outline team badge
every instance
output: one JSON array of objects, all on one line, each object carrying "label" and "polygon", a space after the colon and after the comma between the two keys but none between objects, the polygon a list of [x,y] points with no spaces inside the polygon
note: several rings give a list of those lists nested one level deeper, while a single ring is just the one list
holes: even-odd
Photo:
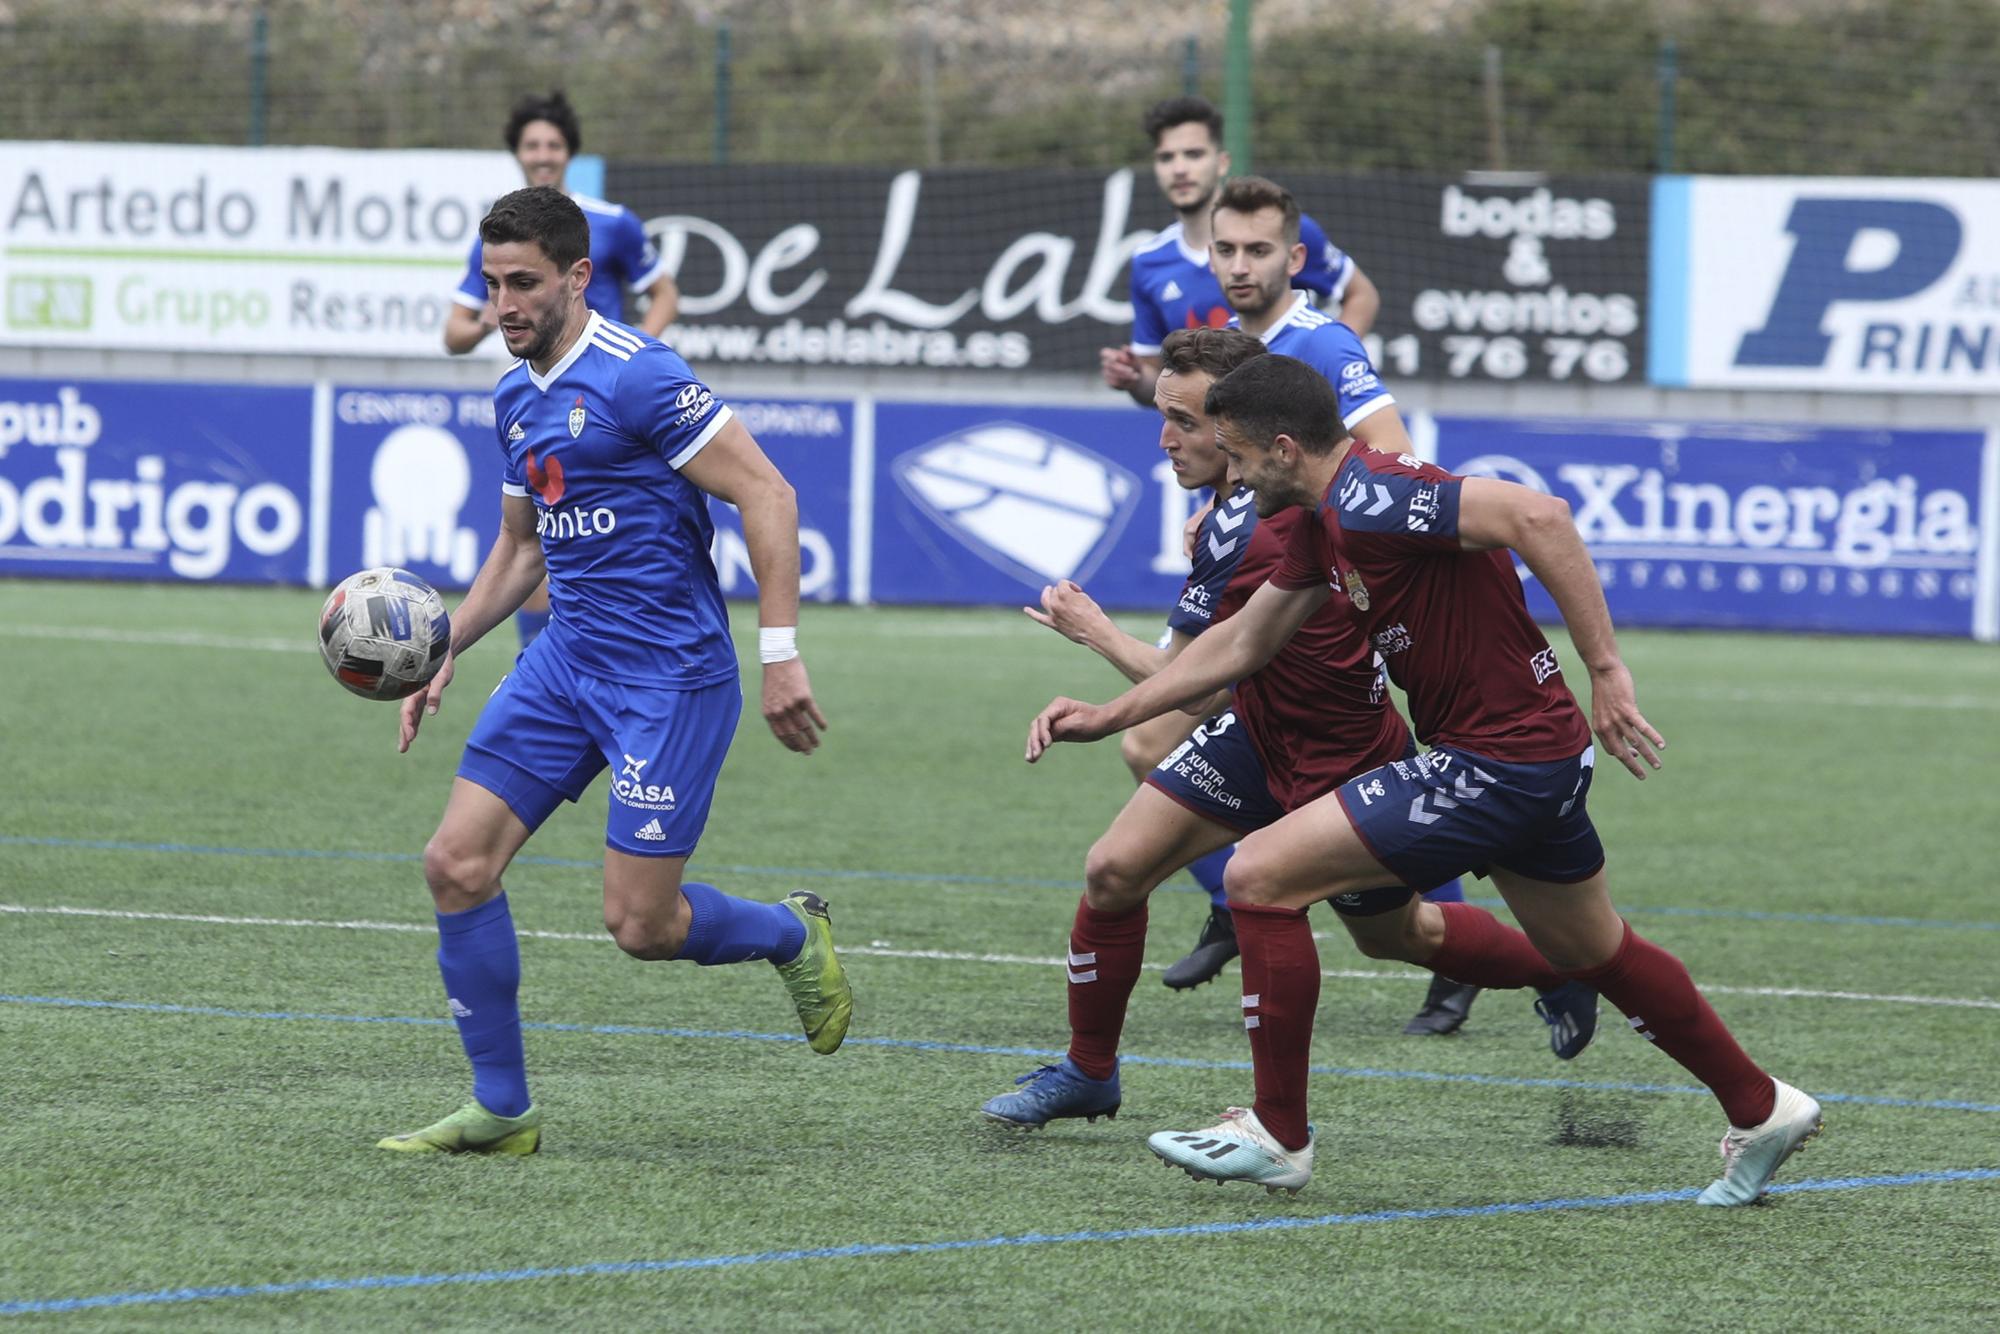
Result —
[{"label": "team badge", "polygon": [[1343,577],[1346,590],[1356,609],[1364,612],[1370,609],[1370,595],[1356,570],[1349,569]]},{"label": "team badge", "polygon": [[586,413],[583,396],[579,394],[568,416],[568,428],[573,439],[579,437],[586,420]]}]

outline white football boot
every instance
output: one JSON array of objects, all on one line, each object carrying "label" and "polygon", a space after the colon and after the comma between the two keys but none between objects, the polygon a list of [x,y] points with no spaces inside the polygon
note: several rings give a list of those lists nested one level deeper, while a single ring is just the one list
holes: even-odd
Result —
[{"label": "white football boot", "polygon": [[1299,1150],[1287,1150],[1264,1127],[1251,1109],[1232,1107],[1224,1112],[1219,1123],[1202,1130],[1186,1132],[1164,1131],[1149,1136],[1148,1148],[1170,1166],[1180,1168],[1196,1179],[1209,1179],[1218,1182],[1241,1180],[1264,1186],[1272,1194],[1283,1188],[1296,1195],[1311,1179],[1315,1144],[1313,1127],[1308,1125],[1308,1143]]},{"label": "white football boot", "polygon": [[1742,1129],[1731,1126],[1721,1141],[1720,1150],[1724,1162],[1723,1175],[1702,1191],[1697,1200],[1700,1205],[1734,1207],[1754,1204],[1762,1197],[1779,1167],[1823,1129],[1820,1104],[1808,1094],[1774,1078],[1776,1098],[1771,1116],[1756,1128]]}]

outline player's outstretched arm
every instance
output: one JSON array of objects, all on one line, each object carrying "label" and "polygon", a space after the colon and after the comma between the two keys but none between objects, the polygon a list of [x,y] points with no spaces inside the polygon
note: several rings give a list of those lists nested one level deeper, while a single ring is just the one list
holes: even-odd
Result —
[{"label": "player's outstretched arm", "polygon": [[516,611],[542,581],[546,573],[543,552],[535,528],[534,503],[525,497],[502,495],[502,528],[465,598],[451,615],[451,641],[444,661],[426,689],[406,698],[402,704],[398,752],[406,752],[417,734],[423,717],[437,714],[443,693],[455,673],[455,657]]},{"label": "player's outstretched arm", "polygon": [[1119,629],[1089,594],[1073,581],[1064,580],[1044,588],[1039,607],[1024,607],[1022,611],[1032,619],[1098,654],[1134,683],[1143,681],[1162,668],[1172,655],[1168,651],[1130,635]]},{"label": "player's outstretched arm", "polygon": [[816,749],[828,724],[813,696],[806,670],[795,646],[799,604],[800,557],[796,493],[739,420],[733,417],[680,471],[700,489],[738,508],[759,600],[760,655],[763,665],[761,710],[775,737],[790,750],[806,754]]},{"label": "player's outstretched arm", "polygon": [[1056,741],[1090,742],[1178,708],[1190,709],[1266,665],[1329,595],[1324,586],[1292,591],[1270,583],[1260,586],[1238,613],[1201,634],[1157,673],[1104,706],[1058,697],[1030,723],[1025,758],[1032,764]]},{"label": "player's outstretched arm", "polygon": [[1635,685],[1620,656],[1608,608],[1593,563],[1573,523],[1567,502],[1520,485],[1484,478],[1466,478],[1462,484],[1459,519],[1460,543],[1471,551],[1507,547],[1515,551],[1552,596],[1591,679],[1591,724],[1605,752],[1642,780],[1648,768],[1659,770],[1665,741],[1637,709]]}]

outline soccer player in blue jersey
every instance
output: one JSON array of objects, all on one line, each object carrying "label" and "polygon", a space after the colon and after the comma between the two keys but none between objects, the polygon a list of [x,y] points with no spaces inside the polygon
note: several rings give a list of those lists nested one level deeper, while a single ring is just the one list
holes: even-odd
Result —
[{"label": "soccer player in blue jersey", "polygon": [[[1223,118],[1213,104],[1197,96],[1171,98],[1150,108],[1141,123],[1152,146],[1156,183],[1179,217],[1133,254],[1130,287],[1134,321],[1129,345],[1100,351],[1101,372],[1107,385],[1126,393],[1140,406],[1151,409],[1164,336],[1178,328],[1221,327],[1231,314],[1210,262],[1211,211],[1230,164],[1223,144]],[[1316,222],[1306,216],[1298,222],[1304,250],[1303,262],[1290,275],[1290,284],[1339,309],[1342,317],[1357,333],[1367,333],[1380,307],[1380,292],[1349,256],[1332,244]]]},{"label": "soccer player in blue jersey", "polygon": [[587,307],[590,231],[583,209],[546,185],[505,195],[482,221],[483,273],[506,347],[520,357],[495,387],[496,430],[505,459],[502,532],[453,618],[451,648],[430,687],[404,701],[399,748],[406,750],[450,683],[457,657],[508,616],[547,574],[553,619],[489,699],[469,738],[442,821],[424,852],[424,873],[438,913],[440,971],[473,1075],[473,1100],[437,1123],[380,1141],[380,1148],[410,1152],[534,1153],[542,1120],[528,1093],[517,996],[521,962],[501,874],[531,835],[564,800],[575,801],[600,771],[611,770],[603,886],[605,926],[634,958],[718,965],[766,958],[776,965],[815,1052],[838,1049],[851,1019],[851,992],[834,951],[826,904],[801,890],[776,905],[739,899],[681,877],[708,815],[717,776],[742,707],[737,665],[710,551],[709,495],[738,507],[758,589],[763,717],[788,749],[810,754],[825,726],[796,647],[799,559],[795,494],[741,423],[668,347]]},{"label": "soccer player in blue jersey", "polygon": [[[624,292],[644,294],[648,302],[638,327],[655,338],[675,320],[679,298],[678,286],[631,209],[572,192],[570,196],[586,213],[591,229],[592,278],[585,295],[586,304],[609,320],[622,323]],[[568,164],[582,145],[581,123],[561,90],[546,95],[528,94],[516,101],[504,130],[505,140],[521,168],[526,185],[564,188]],[[461,356],[477,348],[494,328],[497,318],[481,274],[481,242],[475,236],[467,268],[447,316],[444,341],[448,353]],[[523,649],[548,624],[548,593],[545,586],[536,589],[515,617]]]}]

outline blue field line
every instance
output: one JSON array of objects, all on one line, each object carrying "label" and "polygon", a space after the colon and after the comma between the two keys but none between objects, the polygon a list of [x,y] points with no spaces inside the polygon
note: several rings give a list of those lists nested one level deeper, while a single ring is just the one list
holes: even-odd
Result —
[{"label": "blue field line", "polygon": [[[374,1275],[265,1284],[188,1287],[54,1299],[0,1301],[0,1315],[52,1314],[123,1307],[170,1305],[238,1298],[496,1284],[567,1278],[618,1277],[700,1270],[714,1270],[813,1261],[884,1258],[1018,1248],[1314,1230],[1341,1227],[1625,1208],[1692,1201],[1699,1189],[1686,1189],[1463,1206],[1116,1229],[1017,1234],[923,1242],[849,1244],[845,1246],[452,1273]],[[1801,1181],[1771,1188],[1773,1196],[2000,1180],[2000,1169],[1981,1168]]]},{"label": "blue field line", "polygon": [[[0,835],[0,845],[64,849],[206,856],[414,864],[422,861],[419,853],[193,845],[179,843]],[[690,867],[704,875],[752,875],[803,880],[953,885],[1080,890],[1080,878],[1065,879],[998,875],[745,865],[699,862]],[[2000,921],[1959,921],[1892,916],[1854,915],[1711,908],[1624,906],[1623,914],[1824,925],[1986,931],[2000,931]],[[600,870],[600,860],[524,855],[515,857],[513,865]],[[1195,886],[1171,882],[1160,889],[1190,893],[1206,893]],[[1499,898],[1467,898],[1480,907],[1505,908]]]},{"label": "blue field line", "polygon": [[[0,1004],[10,1004],[253,1020],[438,1027],[452,1027],[451,1019],[425,1016],[374,1016],[282,1011],[248,1011],[220,1007],[62,997],[0,994]],[[1497,1076],[1474,1074],[1317,1065],[1308,1068],[1311,1075],[1341,1078],[1666,1095],[1712,1096],[1704,1087],[1633,1082]],[[632,1036],[711,1041],[720,1040],[796,1044],[806,1041],[801,1034],[633,1025],[601,1025],[523,1021],[523,1030],[605,1036]],[[878,1037],[849,1037],[845,1046],[907,1051],[1014,1057],[1048,1063],[1062,1059],[1062,1050]],[[1820,1102],[2000,1114],[2000,1103],[1813,1092]],[[1227,1061],[1120,1053],[1120,1064],[1206,1071],[1251,1071],[1249,1061]]]}]

